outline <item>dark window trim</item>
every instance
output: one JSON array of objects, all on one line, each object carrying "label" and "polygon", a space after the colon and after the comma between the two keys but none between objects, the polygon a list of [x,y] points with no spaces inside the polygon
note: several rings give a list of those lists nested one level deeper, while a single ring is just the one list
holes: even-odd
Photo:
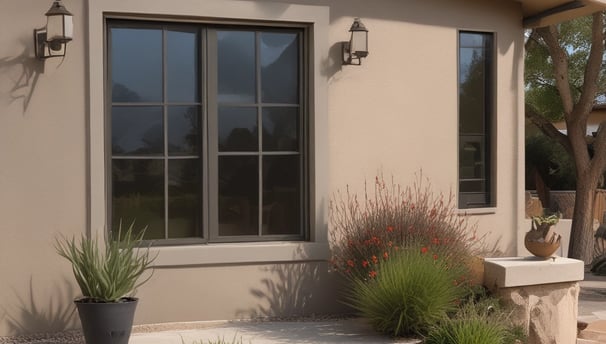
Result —
[{"label": "dark window trim", "polygon": [[[200,33],[200,89],[200,115],[202,160],[203,160],[201,187],[203,218],[202,228],[198,230],[203,237],[197,238],[189,238],[149,240],[155,246],[220,243],[284,241],[302,241],[310,240],[310,189],[311,185],[310,156],[311,138],[310,134],[311,116],[309,112],[310,90],[310,64],[312,52],[310,48],[311,28],[309,24],[285,22],[254,22],[236,20],[216,21],[208,21],[186,18],[162,18],[105,13],[104,18],[104,44],[105,94],[104,98],[105,110],[105,137],[106,195],[108,231],[111,231],[112,217],[112,160],[133,158],[148,159],[170,159],[170,157],[160,156],[139,157],[124,155],[112,157],[111,132],[111,114],[112,106],[162,106],[165,113],[167,105],[179,105],[180,103],[166,101],[166,69],[163,65],[163,101],[145,103],[111,102],[111,79],[112,73],[110,61],[110,27],[124,27],[131,28],[150,27],[164,30],[186,26],[197,27]],[[292,154],[301,155],[300,164],[300,227],[299,234],[246,236],[232,236],[212,237],[211,226],[218,226],[211,223],[210,211],[214,202],[209,202],[210,194],[218,195],[218,191],[211,186],[209,141],[216,138],[216,133],[210,133],[209,124],[209,110],[210,104],[208,88],[208,63],[201,62],[208,56],[207,32],[214,29],[235,29],[268,32],[297,31],[299,36],[299,104],[259,103],[252,105],[260,108],[271,107],[297,107],[299,111],[299,152],[277,151],[261,153],[252,151],[252,155],[285,155]],[[165,165],[165,189],[167,175]],[[243,107],[247,104],[233,104]],[[223,152],[217,156],[230,154]],[[192,105],[192,103],[183,103],[183,105]],[[167,54],[164,49],[162,55]],[[164,57],[163,64],[167,63]]]},{"label": "dark window trim", "polygon": [[[496,79],[497,64],[496,41],[496,32],[465,30],[458,30],[457,35],[457,94],[458,104],[457,108],[458,118],[457,124],[458,130],[457,168],[458,182],[458,209],[489,208],[496,206],[496,150],[496,90],[497,86]],[[461,47],[462,49],[461,38],[461,34],[476,34],[491,37],[490,47],[484,47],[488,68],[486,68],[484,78],[485,91],[484,104],[484,127],[482,133],[461,133],[460,129],[461,113],[461,98],[460,94],[461,86]],[[461,138],[472,136],[481,137],[484,141],[484,156],[483,163],[485,170],[483,178],[462,178],[460,170],[461,162],[460,152]],[[461,192],[461,182],[467,181],[484,181],[485,189],[481,192]],[[479,196],[483,196],[484,201],[480,202],[470,202],[465,200],[474,195]]]}]

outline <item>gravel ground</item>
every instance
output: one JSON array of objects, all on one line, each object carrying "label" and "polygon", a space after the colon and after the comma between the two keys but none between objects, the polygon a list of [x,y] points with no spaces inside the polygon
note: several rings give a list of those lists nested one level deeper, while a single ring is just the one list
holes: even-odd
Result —
[{"label": "gravel ground", "polygon": [[[272,322],[318,322],[332,320],[339,320],[356,318],[350,314],[339,314],[335,315],[332,314],[328,315],[315,315],[303,316],[281,317],[274,317],[235,321],[211,321],[170,323],[141,325],[134,325],[131,333],[148,333],[152,332],[193,330],[219,326],[229,324],[238,324]],[[54,333],[44,333],[20,336],[6,337],[0,337],[0,344],[85,344],[84,338],[81,331],[77,330]]]},{"label": "gravel ground", "polygon": [[79,331],[66,331],[66,332],[43,334],[39,334],[23,336],[7,337],[0,337],[0,344],[85,344],[84,339],[82,333]]}]

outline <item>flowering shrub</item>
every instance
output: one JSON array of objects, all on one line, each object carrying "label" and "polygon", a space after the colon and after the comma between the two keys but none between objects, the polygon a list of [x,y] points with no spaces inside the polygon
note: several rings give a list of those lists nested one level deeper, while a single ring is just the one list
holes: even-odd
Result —
[{"label": "flowering shrub", "polygon": [[[404,248],[417,247],[422,254],[428,255],[434,259],[442,259],[453,265],[467,265],[469,259],[480,251],[483,242],[476,235],[476,231],[465,218],[456,213],[455,197],[452,193],[446,197],[442,194],[434,195],[428,182],[424,186],[422,177],[418,177],[412,187],[403,188],[393,182],[386,184],[382,177],[376,177],[373,192],[369,193],[367,184],[364,199],[360,202],[355,194],[351,194],[348,189],[345,195],[338,193],[331,202],[330,208],[333,227],[332,236],[332,265],[334,269],[348,276],[368,280],[376,277],[381,263],[387,261],[395,252]],[[457,279],[456,283],[463,282]]]}]

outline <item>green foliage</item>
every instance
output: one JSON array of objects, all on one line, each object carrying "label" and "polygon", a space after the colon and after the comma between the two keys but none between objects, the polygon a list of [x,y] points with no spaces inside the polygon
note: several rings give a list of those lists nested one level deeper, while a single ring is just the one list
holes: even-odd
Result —
[{"label": "green foliage", "polygon": [[[536,111],[552,121],[562,120],[563,116],[563,109],[561,99],[555,85],[552,60],[545,44],[542,40],[534,35],[529,35],[529,41],[526,45],[525,67],[526,103],[534,107]],[[560,44],[568,55],[569,66],[569,78],[570,86],[575,102],[578,100],[583,85],[585,68],[589,54],[591,38],[591,16],[586,16],[562,23],[558,26]],[[598,84],[600,90],[597,94],[603,94],[606,89],[606,78],[602,70]]]},{"label": "green foliage", "polygon": [[[192,342],[192,344],[243,344],[242,338],[240,337],[239,341],[237,338],[237,333],[231,341],[226,341],[223,337],[219,337],[215,340],[206,340],[208,341],[201,340]],[[185,344],[185,341],[181,337],[182,344]]]},{"label": "green foliage", "polygon": [[527,174],[526,179],[527,183],[526,190],[536,189],[534,182],[534,178],[530,173],[532,169],[537,171],[547,186],[552,190],[574,190],[576,185],[576,174],[573,160],[571,158],[562,146],[540,133],[539,133],[526,138],[525,158]]},{"label": "green foliage", "polygon": [[118,237],[115,241],[110,235],[104,243],[104,248],[100,247],[98,240],[89,238],[83,234],[79,240],[62,236],[56,240],[55,246],[58,253],[72,264],[73,273],[84,297],[94,302],[118,302],[121,298],[132,295],[137,288],[151,278],[151,274],[141,282],[137,283],[139,278],[151,265],[156,257],[150,256],[148,248],[138,249],[145,231],[141,231],[138,235],[133,234],[133,222],[126,232],[122,233],[121,224],[118,233]]},{"label": "green foliage", "polygon": [[476,300],[472,299],[462,305],[456,314],[431,327],[431,328],[425,340],[425,344],[513,344],[518,340],[523,341],[525,337],[521,328],[512,324],[509,319],[509,313],[500,306],[498,299],[484,296]]},{"label": "green foliage", "polygon": [[483,247],[482,238],[477,238],[475,229],[468,224],[467,220],[456,213],[456,202],[453,193],[446,197],[442,194],[436,195],[432,192],[430,184],[424,185],[421,177],[410,187],[404,188],[394,183],[387,184],[380,176],[375,179],[373,194],[366,191],[364,199],[361,203],[357,196],[347,191],[346,195],[338,194],[331,202],[331,219],[334,226],[332,241],[332,267],[347,276],[354,276],[367,279],[376,272],[382,262],[388,261],[392,252],[408,247],[423,248],[431,255],[436,255],[455,264],[467,265],[472,256],[479,254]]},{"label": "green foliage", "polygon": [[410,248],[402,250],[381,265],[376,276],[369,281],[358,277],[351,277],[351,288],[347,295],[347,303],[358,311],[373,324],[376,330],[396,336],[425,333],[430,326],[443,319],[448,313],[455,310],[457,300],[464,296],[466,290],[457,283],[465,271],[460,265],[450,264],[447,259],[442,259],[424,252],[419,248]]}]

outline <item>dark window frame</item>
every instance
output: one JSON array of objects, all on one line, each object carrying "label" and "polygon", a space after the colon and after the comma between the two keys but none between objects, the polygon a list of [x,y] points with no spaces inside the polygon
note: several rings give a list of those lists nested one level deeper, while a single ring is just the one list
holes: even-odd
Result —
[{"label": "dark window frame", "polygon": [[[458,209],[488,208],[496,206],[496,197],[495,186],[496,174],[494,154],[496,132],[494,128],[496,108],[495,104],[496,78],[496,34],[491,32],[460,30],[458,34],[457,64],[458,68],[457,79],[458,102]],[[474,118],[481,123],[481,130],[464,132],[463,125],[463,117],[468,117],[463,114],[463,104],[465,100],[463,94],[464,82],[462,78],[463,63],[467,63],[462,56],[464,48],[481,49],[484,55],[481,79],[482,83],[481,98],[475,100],[481,102],[481,118]],[[463,161],[466,151],[475,153],[468,153],[479,155],[474,157],[473,176],[469,176],[469,165],[467,171],[463,172],[464,165]],[[482,38],[482,45],[464,45],[462,41],[463,35],[470,35]],[[464,191],[466,183],[479,185],[475,191]]]},{"label": "dark window frame", "polygon": [[[108,15],[105,19],[106,28],[105,53],[106,78],[105,115],[106,164],[108,171],[106,181],[108,230],[112,231],[112,168],[114,159],[139,158],[144,157],[116,157],[112,152],[112,106],[137,106],[146,105],[163,106],[163,123],[166,123],[167,109],[170,103],[167,98],[166,41],[163,37],[162,104],[146,103],[129,104],[112,101],[111,28],[118,27],[138,28],[143,27],[162,28],[163,32],[170,29],[186,27],[198,29],[200,35],[198,56],[199,72],[199,101],[193,106],[199,106],[199,157],[188,156],[184,158],[200,158],[200,189],[202,221],[196,237],[169,239],[167,187],[168,167],[164,165],[164,203],[165,239],[152,240],[154,245],[178,245],[232,242],[299,241],[310,240],[309,225],[309,184],[309,133],[310,120],[308,108],[309,90],[308,64],[310,51],[309,46],[309,25],[293,23],[236,23],[177,21],[172,20],[112,17]],[[299,197],[299,226],[297,234],[263,234],[263,206],[259,206],[258,235],[219,236],[216,200],[218,196],[218,161],[220,156],[239,152],[220,153],[217,148],[218,132],[213,132],[213,124],[216,128],[218,112],[217,87],[209,87],[209,80],[215,78],[217,73],[212,69],[217,67],[216,56],[207,49],[217,49],[208,39],[209,34],[220,30],[241,30],[254,32],[256,37],[256,49],[259,49],[259,36],[261,32],[295,32],[298,37],[298,104],[269,104],[261,102],[260,74],[256,75],[256,89],[257,99],[254,104],[236,104],[236,106],[255,106],[259,114],[258,126],[262,126],[262,112],[264,108],[284,106],[292,106],[298,108],[298,152],[264,152],[261,140],[257,152],[250,152],[252,156],[258,156],[261,162],[263,156],[281,155],[298,155]],[[167,127],[163,124],[164,156],[143,158],[169,160],[166,144],[167,139]],[[263,167],[259,162],[259,176],[260,182],[258,186],[259,204],[262,205],[263,189],[262,183]],[[260,60],[257,53],[255,73],[260,73]],[[170,105],[193,105],[191,104],[171,103]],[[261,129],[258,137],[262,136]]]}]

